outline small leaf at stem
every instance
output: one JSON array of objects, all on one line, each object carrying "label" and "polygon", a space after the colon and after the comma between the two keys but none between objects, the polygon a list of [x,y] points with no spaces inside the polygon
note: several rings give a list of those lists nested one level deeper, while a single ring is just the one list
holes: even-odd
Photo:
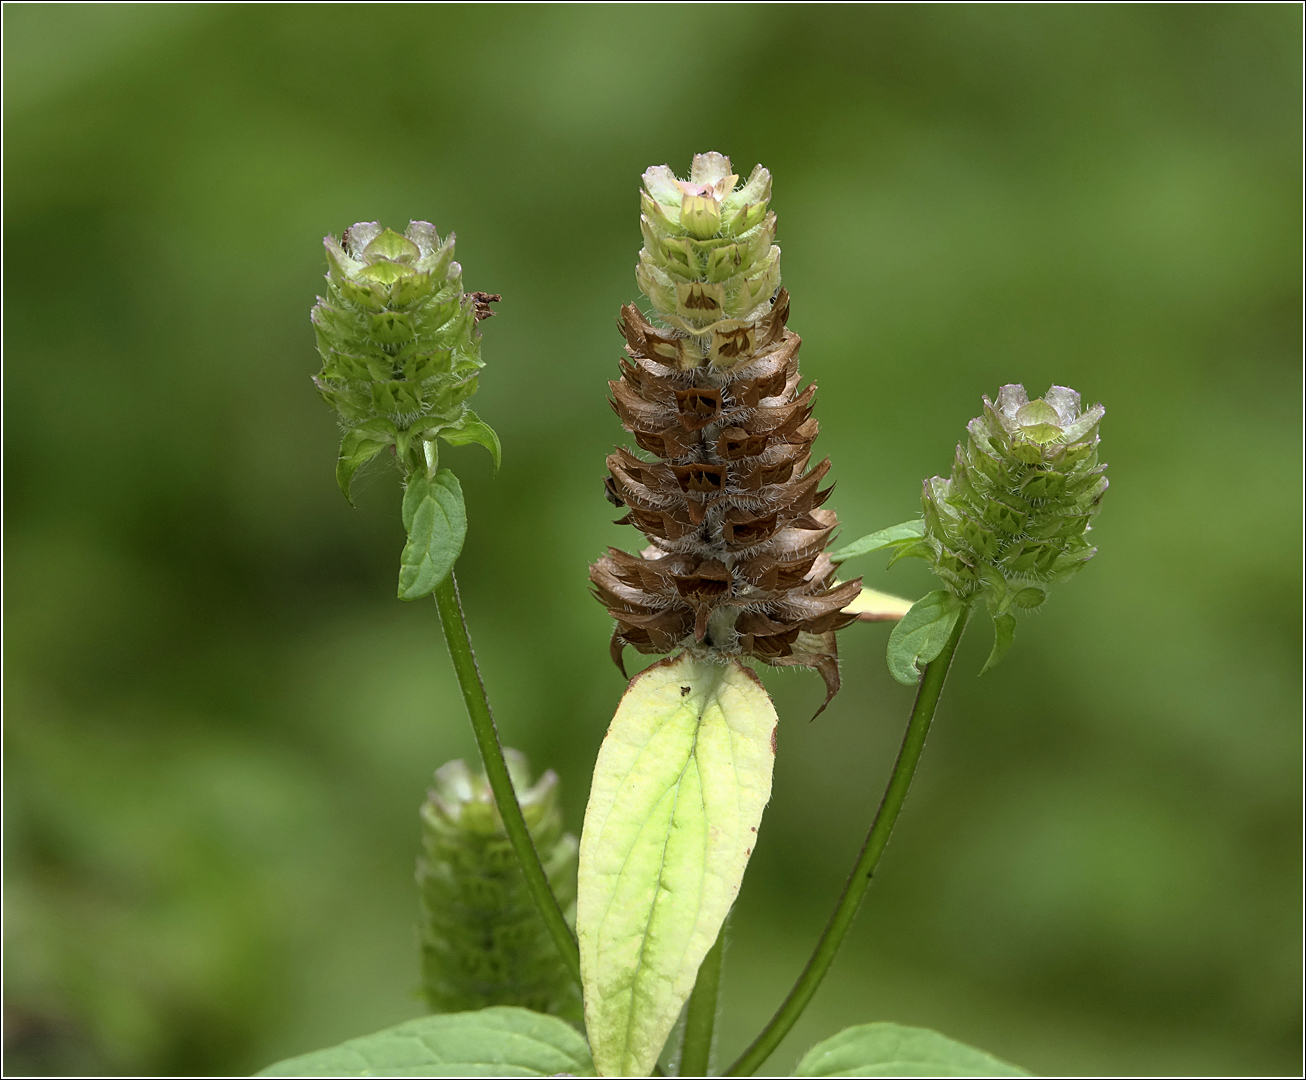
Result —
[{"label": "small leaf at stem", "polygon": [[588,1035],[599,1075],[648,1076],[738,892],[771,787],[777,713],[754,673],[733,660],[724,666],[684,654],[655,664],[630,682],[598,755],[580,847],[577,921]]},{"label": "small leaf at stem", "polygon": [[1003,658],[1013,642],[1016,625],[1015,615],[1008,612],[993,617],[995,638],[992,650],[986,662],[980,672],[981,676],[996,666]]},{"label": "small leaf at stem", "polygon": [[394,427],[387,421],[373,421],[347,431],[342,439],[336,469],[336,478],[341,491],[352,504],[350,493],[351,481],[358,469],[395,442]]},{"label": "small leaf at stem", "polygon": [[442,429],[439,434],[449,444],[459,446],[474,443],[480,444],[491,452],[496,473],[500,466],[501,460],[501,443],[494,430],[469,409],[460,423],[456,427]]},{"label": "small leaf at stem", "polygon": [[927,560],[931,558],[930,548],[922,538],[898,543],[892,546],[892,554],[885,568],[891,567],[904,558],[919,558]]},{"label": "small leaf at stem", "polygon": [[945,645],[962,610],[962,603],[948,590],[935,590],[915,603],[896,625],[889,638],[887,654],[888,665],[896,680],[906,685],[916,685],[920,676],[919,664],[928,663],[937,657]]},{"label": "small leaf at stem", "polygon": [[565,1021],[522,1008],[498,1006],[470,1012],[428,1016],[329,1048],[282,1061],[259,1072],[256,1076],[319,1077],[433,1077],[594,1076],[594,1070],[584,1038]]},{"label": "small leaf at stem", "polygon": [[868,554],[887,547],[911,544],[922,537],[924,533],[924,520],[914,520],[890,527],[865,536],[829,554],[830,560],[836,564],[857,556]]},{"label": "small leaf at stem", "polygon": [[805,1054],[793,1075],[799,1077],[871,1076],[896,1077],[1011,1077],[1032,1075],[984,1052],[929,1030],[888,1023],[872,1023],[848,1028],[834,1036],[819,1043]]},{"label": "small leaf at stem", "polygon": [[408,538],[401,559],[398,592],[399,599],[414,600],[430,594],[452,569],[461,551],[466,533],[466,519],[462,493],[457,477],[449,469],[440,469],[433,478],[418,472],[410,476],[403,500],[402,515]]}]

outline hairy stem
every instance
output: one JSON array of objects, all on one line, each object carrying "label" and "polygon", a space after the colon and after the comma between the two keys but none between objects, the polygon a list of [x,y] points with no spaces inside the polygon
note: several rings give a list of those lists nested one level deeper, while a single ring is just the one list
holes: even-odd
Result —
[{"label": "hairy stem", "polygon": [[434,594],[450,655],[479,747],[488,780],[508,836],[535,902],[567,968],[579,985],[580,977],[578,945],[550,886],[517,800],[486,694],[472,649],[453,571],[435,589]]},{"label": "hairy stem", "polygon": [[788,996],[760,1034],[726,1072],[726,1076],[747,1076],[758,1070],[791,1029],[819,987],[851,925],[891,833],[910,786],[950,666],[970,612],[964,610],[939,657],[926,666],[900,750],[887,787],[863,847],[833,913],[808,962]]},{"label": "hairy stem", "polygon": [[679,1071],[680,1077],[707,1077],[716,1013],[725,931],[724,924],[715,943],[707,953],[699,969],[694,987],[688,1003]]}]

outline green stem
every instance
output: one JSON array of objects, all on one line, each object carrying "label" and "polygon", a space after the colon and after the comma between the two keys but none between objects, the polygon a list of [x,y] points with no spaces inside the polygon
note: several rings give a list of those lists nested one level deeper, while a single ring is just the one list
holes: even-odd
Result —
[{"label": "green stem", "polygon": [[906,732],[891,777],[865,842],[834,911],[812,955],[790,993],[760,1034],[724,1075],[749,1076],[762,1065],[788,1033],[818,989],[852,923],[889,838],[908,791],[954,655],[969,613],[964,610],[939,656],[925,667]]},{"label": "green stem", "polygon": [[568,969],[579,985],[580,977],[578,946],[550,886],[515,794],[486,694],[474,656],[453,571],[436,588],[434,593],[450,655],[478,744],[488,779],[509,839],[540,913]]},{"label": "green stem", "polygon": [[680,1077],[707,1077],[717,1005],[725,930],[724,925],[716,941],[706,955],[699,969],[694,987],[688,1003],[679,1071]]}]

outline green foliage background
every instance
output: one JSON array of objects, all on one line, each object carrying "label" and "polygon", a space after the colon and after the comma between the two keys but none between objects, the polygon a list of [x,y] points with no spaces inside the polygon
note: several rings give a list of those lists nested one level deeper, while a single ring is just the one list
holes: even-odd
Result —
[{"label": "green foliage background", "polygon": [[[1037,1071],[1057,1073],[1295,1073],[1300,1067],[1299,10],[1295,5],[1042,7],[9,6],[5,7],[5,657],[6,1071],[238,1072],[417,1016],[417,810],[434,767],[475,752],[431,606],[392,599],[402,532],[394,473],[363,476],[353,511],[334,486],[336,427],[308,381],[317,364],[308,314],[325,268],[319,239],[361,218],[456,228],[468,287],[505,294],[486,331],[479,411],[505,441],[499,478],[479,447],[444,452],[466,491],[471,531],[459,569],[473,632],[506,740],[561,773],[569,827],[579,830],[590,766],[623,684],[607,657],[608,618],[586,594],[585,566],[608,542],[635,544],[602,497],[603,455],[622,434],[604,399],[621,343],[611,321],[635,292],[639,172],[711,147],[773,170],[787,285],[834,472],[845,541],[915,514],[922,477],[946,472],[965,423],[1002,382],[1067,383],[1107,405],[1103,447],[1111,478],[1091,567],[1023,626],[1008,661],[979,681],[985,634],[968,637],[905,815],[845,953],[773,1068],[844,1025],[876,1019],[931,1026]],[[720,1048],[733,1055],[778,1002],[824,921],[886,776],[912,696],[884,668],[885,626],[844,631],[844,692],[814,725],[819,679],[766,671],[782,716],[775,796],[731,927]],[[914,596],[932,588],[924,567],[865,560],[869,584]]]}]

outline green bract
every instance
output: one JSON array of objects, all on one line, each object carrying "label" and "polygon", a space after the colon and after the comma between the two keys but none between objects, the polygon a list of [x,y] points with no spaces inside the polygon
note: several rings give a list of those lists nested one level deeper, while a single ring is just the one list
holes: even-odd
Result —
[{"label": "green bract", "polygon": [[666,325],[690,334],[698,359],[729,366],[736,357],[752,357],[756,346],[754,324],[780,284],[780,250],[774,243],[776,216],[768,210],[772,177],[759,164],[741,188],[726,156],[713,152],[694,156],[689,181],[679,181],[667,165],[649,168],[643,176],[645,190],[641,194],[641,227],[644,238],[636,273],[637,283]]},{"label": "green bract", "polygon": [[[568,972],[558,961],[556,948],[536,907],[506,833],[484,772],[475,773],[460,759],[440,767],[422,812],[424,852],[416,870],[422,905],[423,996],[436,1012],[468,1010],[494,1005],[515,1005],[580,1020],[580,997]],[[549,770],[532,786],[527,760],[515,750],[504,751],[524,817],[556,897],[569,916],[574,909],[577,839],[564,831],[557,799],[557,775]]]},{"label": "green bract", "polygon": [[441,242],[432,224],[412,220],[403,236],[374,222],[356,224],[345,231],[339,243],[329,235],[324,242],[328,259],[327,296],[319,299],[311,314],[324,367],[314,381],[325,400],[336,410],[344,430],[336,476],[347,498],[351,480],[360,465],[392,447],[406,476],[425,470],[435,473],[435,437],[441,436],[451,443],[481,442],[499,459],[498,438],[464,404],[475,390],[480,367],[478,319],[489,311],[475,294],[464,294],[459,263],[453,260],[454,235]]}]

